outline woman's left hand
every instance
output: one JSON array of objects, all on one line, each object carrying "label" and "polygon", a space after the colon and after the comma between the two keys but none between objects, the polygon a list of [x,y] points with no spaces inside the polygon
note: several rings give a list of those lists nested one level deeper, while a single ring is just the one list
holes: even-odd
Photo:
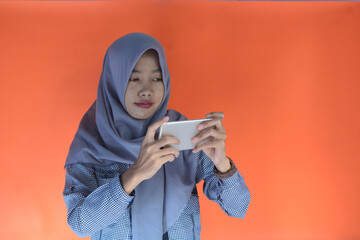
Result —
[{"label": "woman's left hand", "polygon": [[211,118],[212,120],[207,121],[200,123],[197,127],[200,132],[191,140],[195,143],[198,143],[204,139],[206,139],[201,144],[196,146],[193,151],[194,153],[202,150],[213,162],[218,170],[221,172],[225,172],[230,169],[230,162],[225,153],[225,142],[226,138],[225,129],[222,123],[224,117],[224,113],[220,112],[213,112],[206,115],[207,118]]}]

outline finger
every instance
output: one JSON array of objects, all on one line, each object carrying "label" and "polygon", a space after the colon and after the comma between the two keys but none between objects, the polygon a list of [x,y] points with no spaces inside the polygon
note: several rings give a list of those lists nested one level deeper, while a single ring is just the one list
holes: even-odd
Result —
[{"label": "finger", "polygon": [[192,137],[192,142],[196,143],[208,137],[212,137],[216,140],[225,140],[227,136],[225,135],[227,134],[223,133],[220,131],[213,128],[207,128],[203,130],[193,138]]},{"label": "finger", "polygon": [[166,123],[169,119],[169,117],[167,116],[164,117],[158,120],[152,124],[148,127],[147,132],[145,138],[145,139],[147,142],[151,142],[155,141],[155,138],[154,138],[156,130],[160,127],[161,127],[162,124]]},{"label": "finger", "polygon": [[167,147],[159,151],[155,154],[155,158],[156,157],[158,158],[163,157],[170,154],[174,155],[177,158],[178,157],[180,153],[179,150],[173,147]]},{"label": "finger", "polygon": [[205,116],[208,118],[218,118],[223,119],[224,117],[224,113],[222,112],[212,112],[210,113],[209,113]]},{"label": "finger", "polygon": [[161,139],[156,141],[156,143],[154,143],[154,147],[157,149],[159,149],[166,146],[166,145],[173,144],[178,144],[176,145],[180,144],[180,140],[177,138],[173,136],[163,136]]},{"label": "finger", "polygon": [[225,141],[223,140],[213,140],[215,141],[211,141],[207,142],[195,147],[193,150],[194,154],[195,153],[199,151],[211,148],[221,149],[222,147],[224,150],[225,146]]},{"label": "finger", "polygon": [[171,162],[175,160],[177,158],[172,154],[168,155],[167,155],[163,157],[162,156],[159,160],[163,163],[161,164],[165,164],[167,162]]},{"label": "finger", "polygon": [[212,127],[216,127],[215,128],[220,130],[221,132],[225,132],[225,129],[222,124],[222,120],[219,118],[214,118],[214,119],[202,122],[196,127],[200,130]]}]

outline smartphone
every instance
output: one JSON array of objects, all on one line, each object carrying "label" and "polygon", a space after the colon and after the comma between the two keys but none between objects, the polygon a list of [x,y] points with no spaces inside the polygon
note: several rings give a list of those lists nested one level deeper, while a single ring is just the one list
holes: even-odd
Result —
[{"label": "smartphone", "polygon": [[172,146],[178,149],[179,150],[183,150],[194,149],[195,146],[202,143],[204,140],[197,143],[194,143],[190,140],[198,134],[199,131],[196,126],[202,122],[211,120],[213,119],[195,119],[197,120],[193,120],[177,121],[164,123],[160,128],[159,139],[161,139],[163,135],[164,136],[173,136],[179,139],[180,140],[180,144],[179,145],[175,144],[170,144],[170,146]]}]

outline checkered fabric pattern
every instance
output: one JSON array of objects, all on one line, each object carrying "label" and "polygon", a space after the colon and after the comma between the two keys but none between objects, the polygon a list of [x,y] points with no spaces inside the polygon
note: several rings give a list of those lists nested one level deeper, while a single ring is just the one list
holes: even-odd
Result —
[{"label": "checkered fabric pattern", "polygon": [[[99,167],[88,166],[80,163],[67,168],[65,186],[63,193],[64,199],[68,210],[67,217],[68,224],[75,233],[80,237],[91,236],[91,240],[132,240],[131,221],[131,207],[135,196],[128,195],[123,189],[120,183],[119,176],[127,170],[130,166],[129,164],[115,163],[111,165]],[[197,183],[204,179],[204,186],[203,191],[207,198],[219,204],[223,211],[229,216],[240,218],[244,218],[250,201],[250,194],[248,189],[241,174],[237,172],[232,176],[226,179],[218,179],[213,172],[214,164],[201,150],[198,154],[196,179]],[[199,202],[196,187],[184,210],[174,224],[167,230],[168,240],[196,240],[200,239],[201,224],[200,223],[200,211]]]}]

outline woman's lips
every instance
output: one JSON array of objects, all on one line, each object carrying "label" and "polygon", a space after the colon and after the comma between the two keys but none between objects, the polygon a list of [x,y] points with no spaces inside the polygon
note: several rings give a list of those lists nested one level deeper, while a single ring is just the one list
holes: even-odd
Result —
[{"label": "woman's lips", "polygon": [[152,102],[137,102],[139,103],[135,103],[138,107],[146,109],[151,107],[153,104]]}]

